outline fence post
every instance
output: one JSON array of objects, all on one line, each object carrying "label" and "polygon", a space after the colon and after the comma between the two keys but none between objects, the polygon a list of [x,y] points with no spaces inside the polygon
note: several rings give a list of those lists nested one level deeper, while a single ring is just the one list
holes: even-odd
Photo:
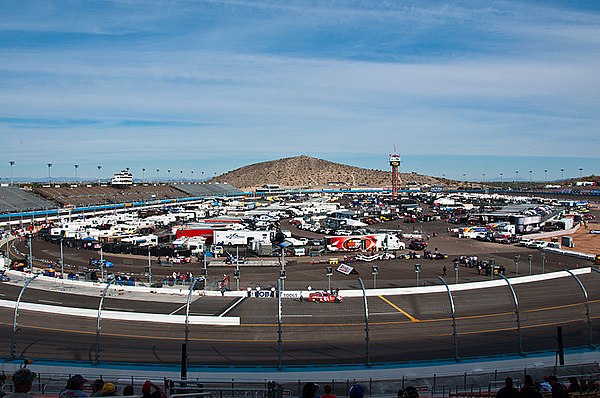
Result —
[{"label": "fence post", "polygon": [[26,279],[24,285],[21,290],[15,304],[15,309],[13,322],[13,326],[11,344],[11,354],[10,358],[13,359],[15,358],[16,346],[16,336],[18,329],[18,318],[19,314],[18,312],[21,299],[24,292],[30,283],[38,277],[38,275],[34,275],[31,279]]},{"label": "fence post", "polygon": [[186,315],[185,319],[184,340],[182,344],[181,357],[181,368],[180,375],[183,380],[187,379],[188,355],[188,350],[187,350],[189,339],[189,309],[195,285],[198,280],[197,278],[193,278],[193,280],[190,286],[186,303]]},{"label": "fence post", "polygon": [[369,329],[369,325],[368,306],[366,293],[365,289],[364,284],[361,278],[358,278],[363,294],[364,303],[365,325],[365,341],[366,347],[365,345],[366,355],[366,366],[369,367],[371,366],[370,357],[370,344]]},{"label": "fence post", "polygon": [[[280,371],[282,368],[282,311],[281,290],[282,286],[281,285],[282,279],[280,278],[277,283],[278,307],[278,318],[277,316],[278,324],[278,331],[277,354],[277,366]],[[283,248],[282,251],[283,253]]]},{"label": "fence post", "polygon": [[513,299],[515,307],[516,318],[517,324],[518,344],[519,354],[524,355],[522,344],[521,328],[520,319],[520,312],[518,300],[517,296],[509,280],[502,274],[497,274],[504,279],[508,286],[511,292]]},{"label": "fence post", "polygon": [[455,311],[455,307],[452,295],[449,287],[445,280],[440,275],[438,277],[446,287],[447,292],[450,304],[452,319],[453,337],[454,353],[455,361],[460,361],[458,354],[457,335],[456,320]]},{"label": "fence post", "polygon": [[95,356],[93,363],[98,365],[100,353],[100,333],[101,325],[100,327],[101,317],[102,305],[108,290],[111,284],[115,282],[115,279],[111,279],[107,284],[103,291],[99,304],[98,309],[97,318],[96,333]]}]

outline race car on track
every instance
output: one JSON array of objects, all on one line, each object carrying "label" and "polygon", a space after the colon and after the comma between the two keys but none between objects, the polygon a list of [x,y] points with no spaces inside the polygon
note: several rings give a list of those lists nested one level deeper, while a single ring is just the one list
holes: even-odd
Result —
[{"label": "race car on track", "polygon": [[191,258],[189,257],[173,257],[170,261],[174,264],[180,264],[189,263],[191,262]]},{"label": "race car on track", "polygon": [[314,292],[309,294],[308,301],[320,303],[339,303],[343,301],[343,299],[341,296],[327,292]]}]

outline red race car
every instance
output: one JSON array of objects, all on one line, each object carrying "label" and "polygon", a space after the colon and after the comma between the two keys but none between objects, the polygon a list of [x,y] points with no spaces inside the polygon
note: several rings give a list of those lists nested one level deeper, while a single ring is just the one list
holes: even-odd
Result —
[{"label": "red race car", "polygon": [[174,264],[180,264],[189,263],[191,262],[191,258],[189,257],[173,257],[170,261]]},{"label": "red race car", "polygon": [[338,295],[329,293],[330,292],[315,292],[309,294],[308,301],[320,303],[324,302],[325,303],[339,303],[343,301],[343,298]]}]

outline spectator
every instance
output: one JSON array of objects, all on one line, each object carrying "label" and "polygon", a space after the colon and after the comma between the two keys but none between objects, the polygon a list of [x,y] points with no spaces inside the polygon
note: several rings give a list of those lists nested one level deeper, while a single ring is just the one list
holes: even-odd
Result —
[{"label": "spectator", "polygon": [[548,376],[548,380],[552,388],[551,392],[552,394],[552,398],[568,398],[568,393],[564,385],[558,381],[557,377],[554,375]]},{"label": "spectator", "polygon": [[409,386],[405,388],[406,397],[409,398],[419,398],[419,394],[417,389],[413,386]]},{"label": "spectator", "polygon": [[89,397],[83,390],[84,386],[87,381],[84,377],[79,374],[77,374],[68,379],[65,389],[64,388],[59,394],[59,398],[66,398],[85,397]]},{"label": "spectator", "polygon": [[11,394],[5,395],[5,398],[33,398],[34,396],[28,392],[31,392],[33,382],[36,377],[36,374],[28,369],[19,369],[14,373],[12,377],[12,381],[14,386],[14,392]]},{"label": "spectator", "polygon": [[350,388],[349,393],[349,398],[363,398],[365,394],[365,389],[362,385],[358,384],[355,384]]},{"label": "spectator", "polygon": [[519,398],[542,398],[543,396],[536,386],[533,379],[530,375],[525,375],[524,382],[523,386],[519,392]]},{"label": "spectator", "polygon": [[336,395],[332,393],[332,387],[329,385],[325,385],[324,390],[325,394],[322,395],[321,398],[336,398]]},{"label": "spectator", "polygon": [[568,380],[570,384],[569,385],[567,389],[567,392],[570,393],[576,393],[581,392],[581,389],[576,377],[569,377]]},{"label": "spectator", "polygon": [[103,386],[101,391],[100,396],[104,397],[111,396],[116,396],[117,394],[116,388],[115,384],[110,382],[106,382]]},{"label": "spectator", "polygon": [[159,386],[147,379],[142,387],[142,397],[145,398],[166,398],[166,395]]},{"label": "spectator", "polygon": [[122,395],[125,396],[131,396],[135,395],[133,386],[132,385],[128,385],[123,388],[123,391]]},{"label": "spectator", "polygon": [[542,394],[551,393],[552,389],[552,387],[549,382],[547,376],[544,376],[543,380],[539,383],[539,389]]},{"label": "spectator", "polygon": [[510,376],[505,379],[505,386],[500,389],[496,394],[496,398],[517,398],[519,394],[519,392],[513,385],[513,380]]},{"label": "spectator", "polygon": [[101,379],[97,379],[92,382],[91,387],[92,394],[90,395],[93,397],[99,396],[104,385],[104,381]]},{"label": "spectator", "polygon": [[310,382],[306,383],[303,386],[301,398],[316,398],[317,396],[316,394],[319,388],[317,384]]}]

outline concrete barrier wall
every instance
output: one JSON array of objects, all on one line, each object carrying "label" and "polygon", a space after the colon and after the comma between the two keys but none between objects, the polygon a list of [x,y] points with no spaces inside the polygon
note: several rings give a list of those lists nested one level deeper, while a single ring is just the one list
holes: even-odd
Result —
[{"label": "concrete barrier wall", "polygon": [[[146,321],[156,323],[185,324],[185,315],[172,315],[164,314],[124,312],[107,310],[102,310],[102,319],[122,320],[133,321]],[[97,318],[98,311],[94,309],[87,309],[40,304],[21,302],[19,306],[19,310],[25,310],[46,313],[57,313],[62,315],[66,315],[90,318]],[[240,325],[240,317],[195,316],[189,316],[189,323],[193,325],[207,325],[230,326],[236,326]],[[16,302],[8,300],[0,300],[0,307],[7,308],[14,310]]]}]

